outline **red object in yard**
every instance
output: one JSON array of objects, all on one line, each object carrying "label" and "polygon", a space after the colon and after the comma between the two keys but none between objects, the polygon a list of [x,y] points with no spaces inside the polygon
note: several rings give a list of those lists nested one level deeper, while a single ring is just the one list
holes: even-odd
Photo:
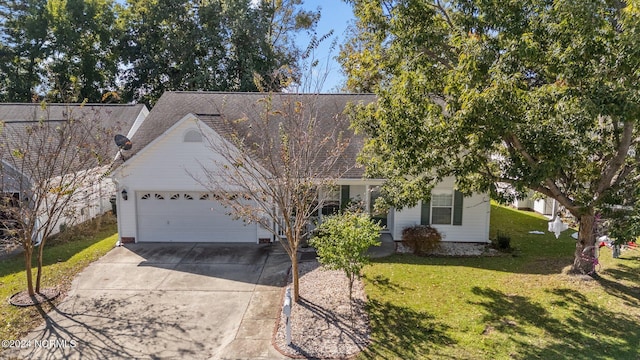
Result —
[{"label": "red object in yard", "polygon": [[601,248],[606,246],[606,243],[603,241],[599,243],[599,247]]},{"label": "red object in yard", "polygon": [[629,247],[633,247],[633,248],[637,247],[637,244],[634,242],[629,242],[628,245]]}]

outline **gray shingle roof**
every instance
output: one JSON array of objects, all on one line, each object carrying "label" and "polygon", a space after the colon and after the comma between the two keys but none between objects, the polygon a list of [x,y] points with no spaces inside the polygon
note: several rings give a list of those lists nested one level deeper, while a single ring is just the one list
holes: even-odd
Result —
[{"label": "gray shingle roof", "polygon": [[[187,115],[192,114],[224,137],[229,137],[232,133],[259,139],[262,134],[257,134],[253,125],[257,124],[264,113],[264,105],[262,101],[269,95],[262,93],[189,92],[166,92],[158,101],[132,139],[133,148],[125,154],[129,159]],[[305,103],[305,109],[310,109],[317,119],[318,131],[340,130],[344,137],[350,139],[349,145],[338,160],[348,171],[342,174],[342,178],[362,178],[363,168],[355,167],[357,155],[363,145],[363,138],[353,133],[349,126],[348,120],[343,113],[346,105],[350,103],[369,103],[375,101],[375,95],[369,94],[295,94],[280,93],[272,94],[273,108],[280,109],[298,102]],[[277,124],[268,130],[275,137],[278,131]]]},{"label": "gray shingle roof", "polygon": [[98,118],[106,125],[108,124],[114,127],[120,127],[128,131],[131,126],[144,107],[146,105],[140,104],[87,104],[83,105],[77,104],[47,104],[44,109],[40,104],[20,103],[0,103],[0,121],[5,122],[5,124],[45,120],[61,120],[66,119],[70,112],[77,118],[87,116]]},{"label": "gray shingle roof", "polygon": [[[11,158],[13,149],[22,147],[28,130],[40,122],[45,126],[56,126],[67,119],[83,119],[100,123],[92,129],[106,129],[113,133],[127,133],[145,106],[144,104],[134,105],[110,104],[48,104],[44,108],[40,104],[18,103],[0,103],[0,121],[2,125],[0,129],[0,140],[2,144],[0,150],[0,157],[9,163],[15,163]],[[106,152],[102,156],[112,159],[117,153],[118,149],[112,139],[108,139],[108,146],[100,147]],[[44,150],[55,147],[48,144],[39,146]]]}]

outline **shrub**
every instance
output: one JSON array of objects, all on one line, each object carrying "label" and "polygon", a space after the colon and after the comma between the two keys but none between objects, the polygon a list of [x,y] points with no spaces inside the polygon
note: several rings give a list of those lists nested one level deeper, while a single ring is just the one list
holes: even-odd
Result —
[{"label": "shrub", "polygon": [[491,240],[492,244],[493,247],[498,250],[502,251],[506,251],[511,250],[511,246],[510,244],[511,238],[508,234],[498,231],[496,237]]},{"label": "shrub", "polygon": [[424,255],[437,248],[438,248],[442,239],[442,235],[434,228],[427,225],[417,225],[405,228],[402,230],[402,244],[412,250],[415,255]]},{"label": "shrub", "polygon": [[379,237],[380,226],[371,220],[368,214],[345,212],[341,214],[326,217],[317,230],[315,236],[310,239],[309,244],[317,249],[319,261],[329,269],[343,270],[349,281],[349,296],[352,297],[352,289],[355,279],[360,277],[361,269],[370,261],[366,252],[370,246],[380,246]]}]

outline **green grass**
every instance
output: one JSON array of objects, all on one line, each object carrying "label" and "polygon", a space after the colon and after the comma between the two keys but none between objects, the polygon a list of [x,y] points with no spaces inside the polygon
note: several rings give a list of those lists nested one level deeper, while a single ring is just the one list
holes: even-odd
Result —
[{"label": "green grass", "polygon": [[[571,231],[566,231],[557,239],[546,231],[546,219],[534,214],[494,205],[491,216],[491,236],[498,232],[510,234],[515,252],[498,257],[466,258],[434,258],[399,255],[377,260],[365,269],[365,280],[372,331],[372,344],[359,358],[368,359],[640,359],[640,250],[625,251],[619,259],[612,259],[610,249],[603,248],[600,259],[602,267],[598,281],[566,275],[562,271],[572,263],[575,241],[570,237]],[[532,229],[545,231],[544,235],[528,234]]]},{"label": "green grass", "polygon": [[[87,235],[85,231],[65,239],[52,239],[45,249],[42,288],[57,287],[64,291],[69,288],[74,277],[88,265],[101,257],[114,247],[117,240],[116,226],[114,221],[105,221],[99,230],[93,230],[93,235]],[[48,311],[50,306],[44,303],[40,310],[36,307],[21,308],[13,306],[8,303],[8,298],[18,292],[26,290],[26,279],[24,258],[21,254],[11,258],[0,261],[0,320],[0,339],[19,339],[31,329],[39,324],[42,320],[41,310]]]}]

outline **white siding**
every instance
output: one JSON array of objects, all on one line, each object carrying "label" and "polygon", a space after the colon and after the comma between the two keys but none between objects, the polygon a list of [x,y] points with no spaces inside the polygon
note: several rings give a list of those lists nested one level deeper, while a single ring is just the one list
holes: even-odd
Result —
[{"label": "white siding", "polygon": [[554,209],[554,199],[551,199],[547,197],[543,197],[545,198],[539,199],[534,201],[534,204],[533,209],[537,212],[544,215],[553,215]]},{"label": "white siding", "polygon": [[489,227],[490,201],[488,195],[484,194],[474,194],[463,199],[463,214],[462,225],[433,225],[444,237],[443,241],[454,242],[489,242]]},{"label": "white siding", "polygon": [[529,197],[525,199],[515,199],[513,205],[518,209],[530,209],[534,208],[534,201],[529,198]]},{"label": "white siding", "polygon": [[[200,163],[213,164],[215,155],[207,145],[206,139],[203,143],[183,142],[183,135],[191,129],[197,129],[196,119],[186,117],[140,152],[124,166],[118,170],[114,176],[118,185],[118,202],[119,232],[121,237],[138,237],[137,212],[138,201],[135,195],[137,191],[206,191],[207,189],[196,181],[192,176],[204,178]],[[463,221],[461,226],[441,225],[436,226],[445,236],[445,241],[474,242],[488,242],[490,204],[488,195],[475,194],[464,199]],[[402,231],[405,227],[420,224],[421,206],[399,210],[391,209],[388,227],[395,240],[400,240]],[[365,183],[378,184],[379,180],[363,180],[358,183],[350,184],[350,198],[359,196],[364,200],[368,200]],[[453,178],[448,178],[435,188],[440,189],[452,190],[454,185]],[[267,237],[268,233],[265,229],[257,229],[255,241],[260,237]],[[202,130],[207,132],[207,136],[219,138],[211,129],[204,127]],[[123,188],[127,190],[130,199],[124,201],[120,193]],[[194,176],[188,175],[188,171]]]},{"label": "white siding", "polygon": [[409,227],[420,224],[421,214],[421,206],[415,206],[417,207],[405,208],[401,210],[395,209],[393,218],[394,220],[393,231],[392,235],[393,235],[394,240],[402,240],[402,230],[407,227]]},{"label": "white siding", "polygon": [[[120,237],[138,237],[137,210],[139,201],[134,194],[139,191],[163,191],[167,192],[176,191],[202,192],[207,191],[206,187],[200,184],[196,179],[205,179],[201,164],[212,165],[216,156],[209,147],[206,139],[201,142],[184,142],[183,137],[186,132],[192,129],[205,131],[207,136],[219,139],[218,135],[210,129],[203,125],[199,128],[195,119],[191,117],[187,117],[179,122],[140,152],[124,166],[117,170],[114,176],[118,184],[118,216]],[[126,189],[129,195],[125,202],[120,195],[121,189]],[[254,237],[251,241],[257,241],[257,230]],[[218,156],[217,160],[221,160]]]},{"label": "white siding", "polygon": [[[464,198],[463,202],[462,225],[433,225],[440,233],[444,235],[443,241],[452,242],[489,242],[490,201],[488,194],[474,194]],[[393,217],[394,226],[392,234],[395,240],[401,240],[402,236],[402,230],[407,227],[420,224],[421,218],[421,204],[415,207],[402,209],[401,211],[396,210]],[[454,178],[448,178],[434,188],[433,192],[437,192],[441,190],[453,191],[454,185]]]}]

